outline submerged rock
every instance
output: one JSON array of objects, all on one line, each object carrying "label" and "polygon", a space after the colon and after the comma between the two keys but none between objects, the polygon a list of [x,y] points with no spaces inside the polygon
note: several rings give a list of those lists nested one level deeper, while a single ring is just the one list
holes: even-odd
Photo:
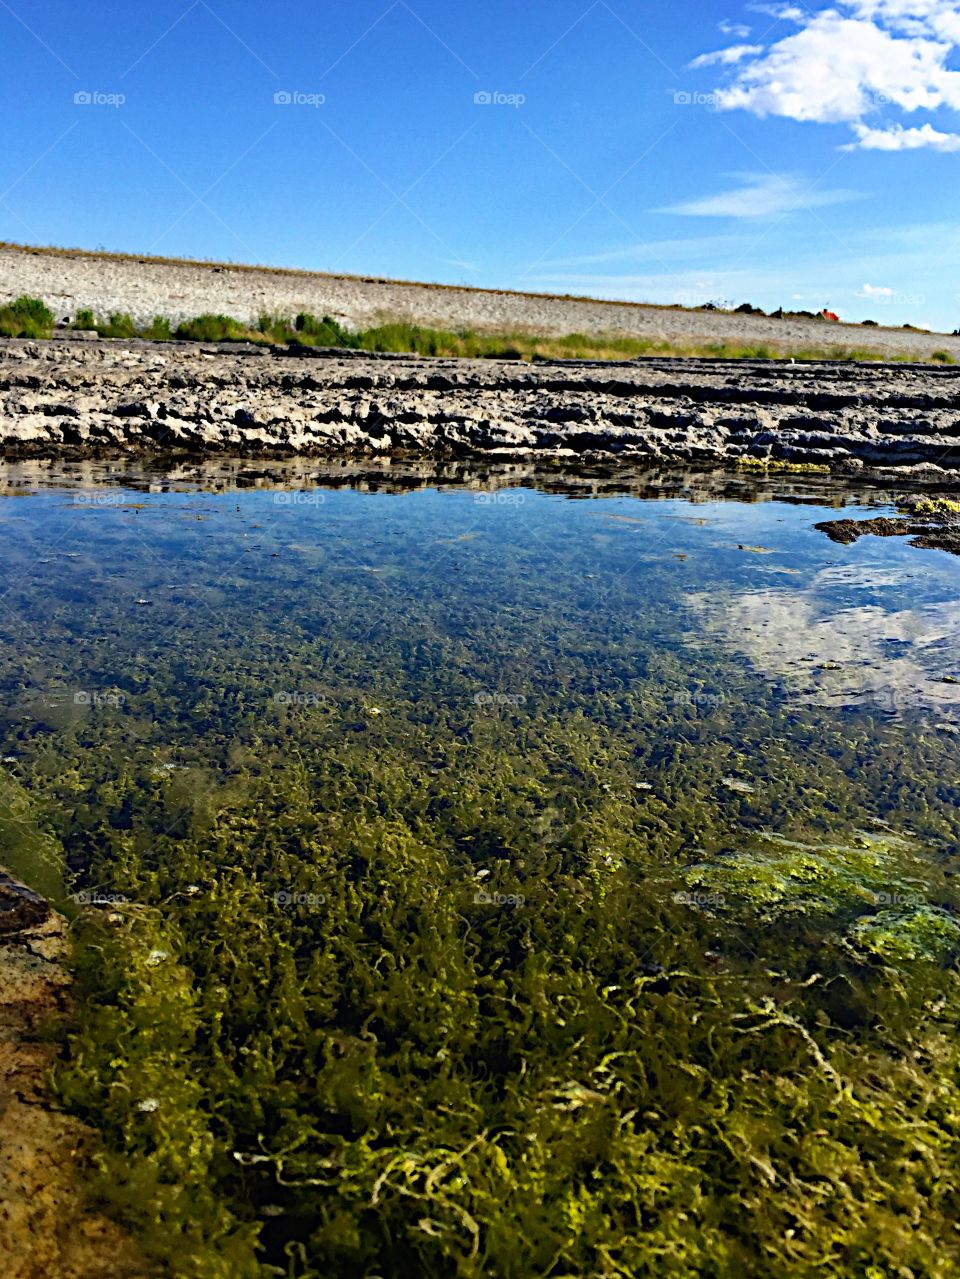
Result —
[{"label": "submerged rock", "polygon": [[0,1260],[2,1279],[148,1279],[152,1273],[129,1238],[112,1222],[90,1209],[80,1172],[96,1150],[97,1138],[86,1126],[63,1112],[53,1095],[50,1081],[58,1050],[45,1033],[52,1020],[61,1017],[69,1006],[68,923],[42,898],[0,870]]},{"label": "submerged rock", "polygon": [[44,924],[50,918],[51,910],[49,904],[40,896],[20,884],[4,872],[0,871],[0,937],[9,937],[20,934]]},{"label": "submerged rock", "polygon": [[863,520],[845,519],[818,523],[815,527],[826,534],[832,541],[846,545],[856,542],[860,537],[868,535],[883,537],[910,536],[914,546],[924,549],[939,549],[960,555],[960,502],[946,497],[911,495],[897,500],[898,518],[878,517]]}]

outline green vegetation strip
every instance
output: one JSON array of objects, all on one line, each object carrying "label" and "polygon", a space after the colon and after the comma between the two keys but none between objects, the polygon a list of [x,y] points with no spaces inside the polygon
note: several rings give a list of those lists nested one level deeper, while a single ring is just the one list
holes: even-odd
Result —
[{"label": "green vegetation strip", "polygon": [[[159,315],[149,325],[137,325],[129,314],[114,313],[104,320],[89,310],[81,310],[70,326],[73,330],[95,332],[105,338],[218,343],[235,342],[351,349],[379,353],[400,353],[470,359],[533,360],[577,359],[628,360],[651,356],[679,356],[734,359],[792,359],[800,361],[852,361],[915,362],[917,356],[892,354],[868,348],[823,347],[781,348],[774,345],[725,342],[682,343],[612,334],[573,334],[557,338],[525,332],[499,333],[438,329],[397,321],[357,331],[346,330],[335,319],[302,313],[293,318],[263,313],[255,327],[221,314],[205,314],[177,325]],[[40,300],[22,297],[0,310],[0,337],[50,338],[54,329],[54,316]],[[931,353],[929,362],[952,365],[957,362],[949,352],[942,350]]]}]

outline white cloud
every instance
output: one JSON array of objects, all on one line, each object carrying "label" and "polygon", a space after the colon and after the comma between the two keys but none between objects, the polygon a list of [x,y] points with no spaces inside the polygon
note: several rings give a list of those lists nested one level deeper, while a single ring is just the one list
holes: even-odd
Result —
[{"label": "white cloud", "polygon": [[722,34],[729,36],[735,39],[745,40],[751,33],[751,28],[745,24],[733,22],[729,20],[723,20],[717,25]]},{"label": "white cloud", "polygon": [[953,0],[850,0],[850,6],[860,18],[884,24],[909,36],[920,36],[927,35],[956,44],[960,35],[960,15]]},{"label": "white cloud", "polygon": [[667,239],[656,239],[623,244],[601,252],[593,252],[543,260],[537,263],[538,268],[546,270],[599,266],[611,263],[645,263],[661,265],[679,260],[685,262],[695,256],[712,265],[720,254],[736,253],[743,248],[739,234],[719,233],[707,235]]},{"label": "white cloud", "polygon": [[926,147],[943,151],[960,149],[954,135],[938,130],[928,123],[906,129],[894,115],[946,110],[960,113],[960,73],[949,64],[960,45],[960,0],[837,0],[836,5],[816,11],[788,7],[772,10],[774,16],[799,28],[761,49],[740,44],[697,58],[692,66],[724,65],[735,69],[729,82],[717,90],[717,105],[721,110],[744,109],[760,117],[778,116],[802,122],[846,123],[855,127],[855,139],[850,148],[896,151]]},{"label": "white cloud", "polygon": [[749,56],[759,54],[764,52],[763,46],[743,44],[701,55],[688,64],[691,69],[698,69],[712,65],[734,65]]},{"label": "white cloud", "polygon": [[924,148],[933,148],[941,151],[952,152],[960,150],[960,135],[940,132],[927,123],[917,128],[906,128],[898,124],[879,129],[860,124],[853,126],[858,140],[843,149],[857,149],[887,151],[913,150]]},{"label": "white cloud", "polygon": [[[909,597],[910,581],[896,570],[883,570],[862,561],[858,564],[823,570],[803,589],[778,588],[747,591],[733,597],[705,592],[688,594],[685,601],[698,614],[705,633],[751,661],[758,670],[783,682],[785,690],[798,702],[819,705],[877,705],[889,711],[919,709],[951,717],[960,707],[960,689],[944,684],[940,675],[943,652],[950,651],[960,633],[960,605],[948,601],[911,608],[901,607]],[[826,652],[839,669],[826,676],[815,673]],[[855,602],[838,608],[838,597],[849,597]],[[871,602],[878,594],[884,603]]]},{"label": "white cloud", "polygon": [[892,297],[894,292],[893,289],[885,286],[874,286],[866,282],[860,291],[855,295],[867,299],[884,299]]},{"label": "white cloud", "polygon": [[842,189],[820,190],[793,175],[763,174],[759,175],[745,175],[741,185],[730,190],[682,202],[658,211],[686,216],[744,219],[759,219],[780,216],[793,211],[831,205],[857,198],[856,193]]}]

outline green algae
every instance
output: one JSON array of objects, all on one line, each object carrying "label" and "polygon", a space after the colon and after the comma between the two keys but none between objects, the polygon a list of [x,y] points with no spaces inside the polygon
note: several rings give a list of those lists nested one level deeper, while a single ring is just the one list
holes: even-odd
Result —
[{"label": "green algae", "polygon": [[[90,1189],[177,1279],[565,1276],[948,1276],[957,1272],[960,1111],[955,853],[960,837],[955,742],[922,721],[804,705],[700,636],[661,557],[638,570],[629,534],[591,550],[589,503],[482,507],[443,493],[401,503],[353,496],[300,510],[235,496],[201,502],[202,524],[151,496],[149,533],[118,508],[84,520],[65,508],[21,526],[19,545],[41,555],[48,537],[79,557],[52,581],[7,554],[13,604],[36,624],[29,634],[0,617],[0,726],[33,820],[79,889],[108,900],[83,909],[74,927],[78,1011],[58,1083],[64,1105],[103,1134]],[[718,591],[747,590],[756,562],[720,548],[709,560],[702,530],[638,526],[645,547],[668,536]],[[35,687],[88,693],[47,704]],[[748,532],[780,550],[772,527]],[[829,551],[812,538],[815,572]]]},{"label": "green algae", "polygon": [[944,965],[960,956],[960,922],[938,903],[951,900],[946,879],[937,871],[935,854],[897,835],[858,832],[854,840],[843,844],[806,843],[769,834],[762,835],[748,846],[709,863],[690,867],[684,875],[690,890],[684,900],[713,913],[738,913],[766,926],[789,920],[820,919],[855,953],[896,967],[922,960]]},{"label": "green algae", "polygon": [[912,911],[884,910],[856,921],[849,931],[851,941],[869,954],[894,965],[920,960],[941,962],[960,952],[960,925],[948,912],[924,905]]},{"label": "green algae", "polygon": [[920,850],[899,836],[859,832],[850,843],[806,843],[766,833],[751,841],[746,848],[730,853],[713,863],[691,867],[685,874],[689,884],[713,889],[735,904],[743,904],[767,920],[789,913],[838,913],[892,900],[912,901],[921,896],[925,884],[917,875],[930,865],[920,856]]},{"label": "green algae", "polygon": [[925,498],[915,501],[910,508],[916,515],[949,515],[960,514],[960,501],[941,497],[935,498]]},{"label": "green algae", "polygon": [[829,474],[831,468],[826,464],[797,462],[787,460],[764,457],[745,456],[737,459],[737,468],[752,471],[806,474]]},{"label": "green algae", "polygon": [[0,866],[63,910],[69,911],[64,882],[65,865],[61,846],[42,825],[39,819],[38,806],[31,795],[11,774],[11,762],[0,764]]}]

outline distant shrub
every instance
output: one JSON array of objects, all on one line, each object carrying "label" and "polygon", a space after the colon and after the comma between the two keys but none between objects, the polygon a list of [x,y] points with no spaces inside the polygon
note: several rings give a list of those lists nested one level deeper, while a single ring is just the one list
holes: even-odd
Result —
[{"label": "distant shrub", "polygon": [[878,322],[874,320],[870,319],[866,319],[862,321],[862,326],[873,327],[878,327]]},{"label": "distant shrub", "polygon": [[950,353],[944,350],[937,350],[932,353],[930,357],[932,361],[944,364],[954,364],[957,362]]},{"label": "distant shrub", "polygon": [[141,331],[141,336],[148,340],[161,341],[170,341],[173,335],[171,322],[167,318],[160,316],[155,316],[151,323]]},{"label": "distant shrub", "polygon": [[177,339],[204,342],[250,341],[252,336],[249,330],[237,320],[218,314],[204,314],[191,320],[181,323],[177,328],[174,335]]},{"label": "distant shrub", "polygon": [[334,319],[326,314],[321,320],[309,313],[303,312],[297,315],[295,322],[296,339],[315,345],[337,347],[349,347],[356,344],[356,339],[350,334]]},{"label": "distant shrub", "polygon": [[0,308],[0,336],[27,338],[47,338],[51,336],[54,322],[53,314],[40,299],[22,295],[13,302]]},{"label": "distant shrub", "polygon": [[134,321],[128,313],[112,313],[106,323],[99,323],[95,326],[101,337],[111,338],[129,339],[138,336],[138,331]]},{"label": "distant shrub", "polygon": [[92,310],[86,309],[82,309],[77,312],[73,322],[70,327],[75,330],[88,331],[94,331],[97,327],[97,323],[96,318]]}]

